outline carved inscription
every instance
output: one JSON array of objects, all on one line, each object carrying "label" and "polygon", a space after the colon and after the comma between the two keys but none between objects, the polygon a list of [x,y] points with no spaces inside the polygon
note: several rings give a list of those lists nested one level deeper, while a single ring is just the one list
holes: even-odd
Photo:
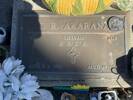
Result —
[{"label": "carved inscription", "polygon": [[65,47],[63,46],[68,47],[73,47],[71,46],[78,47],[87,47],[87,41],[85,41],[85,37],[84,36],[76,35],[67,35],[66,37],[65,35],[63,41],[60,41],[59,43],[59,47]]},{"label": "carved inscription", "polygon": [[88,47],[88,44],[86,40],[85,41],[85,36],[75,35],[68,35],[64,36],[64,37],[63,41],[59,42],[59,47],[64,48],[64,47],[69,50],[66,51],[67,56],[70,58],[71,64],[76,64],[77,63],[77,59],[81,58],[80,57],[80,53],[79,48]]},{"label": "carved inscription", "polygon": [[110,41],[117,41],[118,37],[115,35],[110,35],[112,36],[107,36],[107,40]]},{"label": "carved inscription", "polygon": [[[27,57],[23,57],[30,65],[34,65],[34,63],[39,62],[40,70],[41,68],[46,70],[46,72],[71,72],[76,73],[81,72],[98,73],[102,72],[106,73],[110,73],[112,68],[117,66],[118,62],[117,61],[120,57],[124,55],[125,43],[124,44],[125,39],[124,30],[120,31],[115,31],[115,32],[110,30],[107,24],[110,17],[109,15],[105,15],[101,17],[100,15],[92,16],[87,16],[81,17],[83,16],[75,17],[54,16],[50,15],[52,16],[43,16],[39,17],[39,22],[40,27],[38,27],[38,24],[35,24],[35,16],[23,16],[24,22],[20,27],[25,31],[25,35],[22,35],[21,41],[23,41],[21,48],[22,48],[22,52],[21,55],[27,55]],[[33,28],[29,28],[30,24],[35,26]],[[33,59],[29,61],[28,61],[29,59]],[[47,65],[46,67],[43,65]]]},{"label": "carved inscription", "polygon": [[107,24],[102,22],[101,20],[100,22],[94,23],[96,22],[92,22],[86,23],[87,22],[79,23],[75,24],[71,22],[72,23],[69,22],[68,24],[67,22],[61,25],[60,25],[57,23],[49,23],[50,25],[50,29],[53,30],[59,30],[57,31],[62,30],[66,30],[64,31],[68,30],[66,31],[75,30],[91,30],[95,31],[100,30],[105,30],[107,28]]},{"label": "carved inscription", "polygon": [[76,47],[72,47],[68,52],[68,56],[70,56],[71,62],[72,64],[76,64],[77,62],[78,57],[80,56],[80,52],[76,50],[78,49]]}]

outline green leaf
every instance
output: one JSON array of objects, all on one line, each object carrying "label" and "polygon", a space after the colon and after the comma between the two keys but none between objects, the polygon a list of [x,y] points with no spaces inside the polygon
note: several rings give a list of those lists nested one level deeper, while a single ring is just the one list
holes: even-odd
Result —
[{"label": "green leaf", "polygon": [[72,15],[82,15],[83,13],[83,8],[81,0],[76,0],[74,7],[73,5]]},{"label": "green leaf", "polygon": [[103,0],[99,0],[98,6],[96,12],[97,13],[101,12],[106,8],[104,4],[104,1]]},{"label": "green leaf", "polygon": [[57,12],[56,11],[57,0],[50,0],[49,4],[50,8],[53,12]]}]

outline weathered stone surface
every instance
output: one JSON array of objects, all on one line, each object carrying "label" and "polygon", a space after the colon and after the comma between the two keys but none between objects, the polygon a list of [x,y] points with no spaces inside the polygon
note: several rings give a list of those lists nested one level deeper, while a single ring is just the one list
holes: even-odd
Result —
[{"label": "weathered stone surface", "polygon": [[[21,37],[19,41],[18,42],[20,41],[19,47],[21,51],[20,56],[24,59],[25,63],[30,65],[32,70],[38,66],[44,70],[50,72],[54,70],[56,72],[79,72],[94,73],[94,72],[98,73],[102,72],[106,73],[107,72],[111,72],[111,69],[116,67],[116,60],[125,55],[126,50],[125,52],[124,42],[125,44],[124,35],[124,27],[122,30],[114,32],[110,31],[108,27],[107,23],[110,18],[110,16],[102,15],[93,16],[79,17],[68,17],[60,16],[48,15],[45,13],[37,13],[33,12],[33,13],[28,12],[27,14],[23,13],[19,15],[20,20],[19,29],[18,29],[20,34],[19,34],[18,38]],[[118,66],[126,66],[124,62],[117,62],[122,64]],[[124,15],[121,15],[120,19],[124,20]],[[44,60],[47,60],[45,65]],[[50,67],[45,67],[48,65]],[[33,60],[28,60],[31,59]]]},{"label": "weathered stone surface", "polygon": [[[28,66],[27,70],[32,73],[38,75],[39,79],[42,86],[64,86],[73,84],[78,83],[86,83],[91,86],[98,87],[119,87],[119,85],[116,81],[121,73],[125,75],[127,71],[126,56],[129,49],[129,39],[130,35],[127,33],[128,29],[124,29],[129,25],[130,25],[127,19],[126,13],[115,11],[108,11],[98,15],[88,16],[70,17],[55,15],[49,12],[44,9],[40,11],[35,9],[35,4],[30,2],[21,2],[17,0],[14,3],[14,12],[12,30],[12,39],[11,54],[22,59],[25,65]],[[112,32],[108,26],[108,22],[112,16],[116,16],[126,23],[120,30],[113,31]],[[121,84],[126,87],[130,86],[120,77]],[[111,27],[117,27],[116,25]],[[118,72],[120,74],[115,74]]]}]

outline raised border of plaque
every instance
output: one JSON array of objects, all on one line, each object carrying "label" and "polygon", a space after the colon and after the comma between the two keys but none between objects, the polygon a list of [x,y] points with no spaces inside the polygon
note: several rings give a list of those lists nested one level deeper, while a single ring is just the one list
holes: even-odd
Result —
[{"label": "raised border of plaque", "polygon": [[[127,60],[125,56],[127,55],[130,48],[133,47],[132,36],[132,30],[127,28],[132,26],[131,18],[132,12],[126,13],[114,10],[109,11],[105,11],[105,12],[97,15],[73,17],[69,17],[58,15],[53,14],[48,11],[44,10],[32,10],[33,5],[27,1],[26,2],[22,2],[15,0],[14,5],[13,22],[12,26],[11,49],[11,55],[22,59],[25,65],[28,66],[27,69],[29,72],[38,76],[41,86],[68,86],[80,83],[87,84],[92,87],[130,87],[132,82],[128,80],[127,73],[128,73],[127,68]],[[120,27],[113,26],[110,24],[108,24],[109,20],[116,22]],[[124,23],[119,24],[119,19],[111,18],[115,16],[121,19],[122,19]],[[117,70],[116,65],[120,66],[120,72]],[[118,60],[118,65],[117,63],[115,60]],[[45,65],[45,61],[48,62]],[[31,51],[34,50],[34,52]]]}]

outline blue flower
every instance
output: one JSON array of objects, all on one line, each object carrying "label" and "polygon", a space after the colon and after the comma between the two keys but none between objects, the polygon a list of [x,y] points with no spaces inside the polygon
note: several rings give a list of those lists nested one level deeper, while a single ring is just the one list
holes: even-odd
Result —
[{"label": "blue flower", "polygon": [[39,86],[38,82],[37,81],[37,77],[33,76],[31,76],[31,75],[26,73],[26,74],[23,75],[20,80],[21,84],[20,86],[20,90],[17,92],[16,93],[16,94],[19,99],[23,99],[30,100],[32,99],[32,97],[40,96],[36,93],[38,92],[34,92],[38,90]]},{"label": "blue flower", "polygon": [[4,61],[2,65],[2,69],[0,71],[0,100],[18,100],[23,99],[30,100],[34,97],[39,96],[37,93],[39,86],[38,82],[37,81],[37,77],[31,75],[26,73],[24,75],[23,73],[25,68],[23,64],[22,66],[22,61],[18,59],[15,59],[14,57],[10,57],[8,58]]},{"label": "blue flower", "polygon": [[19,77],[22,73],[24,71],[25,67],[26,66],[22,65],[22,61],[18,59],[15,59],[14,57],[10,57],[5,60],[4,61],[2,65],[2,67],[4,71],[7,76],[13,74],[17,77]]}]

